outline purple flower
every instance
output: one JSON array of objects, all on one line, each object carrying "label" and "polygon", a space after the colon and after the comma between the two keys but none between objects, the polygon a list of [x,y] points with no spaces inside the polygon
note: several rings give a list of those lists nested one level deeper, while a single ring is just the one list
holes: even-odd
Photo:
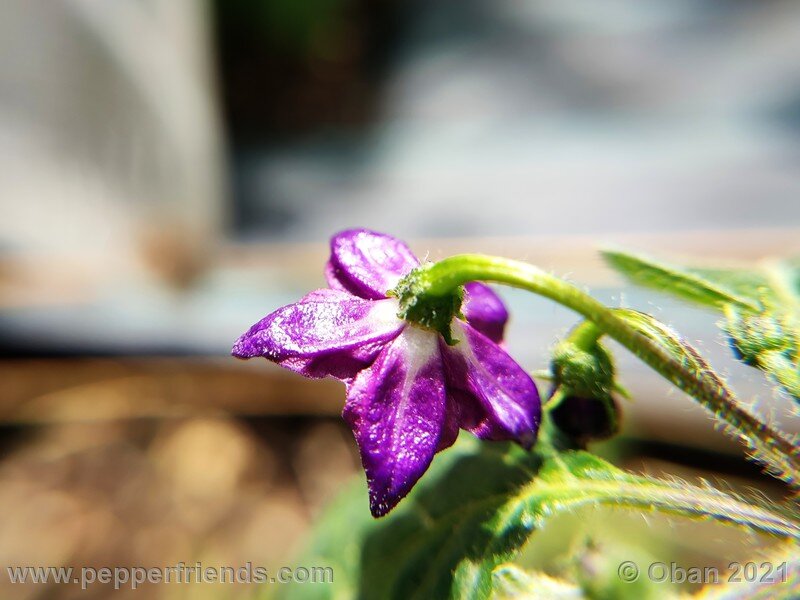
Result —
[{"label": "purple flower", "polygon": [[450,326],[455,345],[448,345],[439,332],[399,318],[399,300],[386,294],[420,263],[404,243],[390,236],[361,229],[342,232],[331,239],[331,256],[325,271],[330,288],[314,291],[295,303],[279,309],[252,326],[234,345],[233,355],[240,358],[261,356],[308,377],[334,376],[345,382],[348,394],[343,416],[354,432],[367,476],[372,515],[383,516],[405,496],[429,466],[435,454],[453,444],[461,427],[486,440],[514,440],[529,448],[536,436],[540,418],[540,400],[531,377],[499,346],[508,314],[502,302],[488,286],[475,282],[466,285],[461,311],[464,318],[453,318]]}]

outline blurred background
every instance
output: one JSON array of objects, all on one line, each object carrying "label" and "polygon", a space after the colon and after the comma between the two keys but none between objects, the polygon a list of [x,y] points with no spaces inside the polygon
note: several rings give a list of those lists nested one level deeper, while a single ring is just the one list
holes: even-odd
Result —
[{"label": "blurred background", "polygon": [[[203,2],[184,0],[7,0],[0,5],[0,518],[0,565],[157,566],[200,560],[209,565],[289,565],[311,522],[359,465],[353,441],[338,419],[344,392],[334,381],[305,381],[259,360],[244,364],[227,357],[233,340],[260,317],[322,283],[327,238],[338,229],[362,225],[406,238],[422,258],[474,250],[525,259],[589,287],[598,299],[651,312],[695,341],[741,393],[793,432],[799,423],[757,374],[732,361],[710,314],[623,285],[597,260],[597,248],[611,244],[680,260],[727,265],[800,252],[800,5],[790,0],[529,0],[218,0]],[[625,405],[624,436],[605,451],[630,468],[691,477],[701,475],[780,494],[688,401],[620,351],[622,378],[637,400]],[[508,347],[531,370],[547,367],[549,347],[576,319],[545,301],[503,289],[512,310]],[[171,598],[248,597],[248,587],[149,586],[136,597]],[[72,586],[12,586],[0,575],[2,598],[107,597],[103,585],[81,593]],[[709,536],[706,560],[726,564],[742,540]]]}]

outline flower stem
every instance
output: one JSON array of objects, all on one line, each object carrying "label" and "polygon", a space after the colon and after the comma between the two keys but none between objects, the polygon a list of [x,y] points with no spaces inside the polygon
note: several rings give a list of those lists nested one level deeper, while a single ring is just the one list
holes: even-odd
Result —
[{"label": "flower stem", "polygon": [[566,340],[582,350],[591,351],[596,345],[605,332],[598,328],[596,324],[590,320],[584,320],[572,329],[567,336]]},{"label": "flower stem", "polygon": [[584,316],[591,324],[580,330],[577,338],[587,342],[601,334],[609,335],[670,382],[689,395],[729,426],[737,437],[748,446],[757,459],[783,480],[796,485],[800,476],[800,459],[797,448],[790,441],[742,404],[726,390],[710,384],[697,373],[667,352],[661,345],[637,331],[611,309],[576,287],[530,264],[505,258],[474,254],[465,254],[447,258],[420,270],[418,282],[424,295],[441,296],[470,281],[491,281],[524,289],[551,299]]}]

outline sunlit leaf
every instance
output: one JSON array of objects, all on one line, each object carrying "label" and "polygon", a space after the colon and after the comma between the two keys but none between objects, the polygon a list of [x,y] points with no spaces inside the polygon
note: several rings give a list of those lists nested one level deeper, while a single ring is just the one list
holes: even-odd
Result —
[{"label": "sunlit leaf", "polygon": [[629,309],[616,309],[615,313],[622,317],[639,332],[657,342],[669,352],[672,356],[688,366],[697,374],[699,379],[705,379],[712,385],[732,396],[734,394],[721,378],[714,371],[698,351],[674,330],[646,313]]},{"label": "sunlit leaf", "polygon": [[[751,457],[765,466],[769,473],[789,483],[794,483],[797,476],[794,460],[795,450],[784,451],[776,445],[781,441],[765,435],[765,431],[743,422],[742,418],[749,415],[756,420],[755,415],[737,399],[733,392],[722,379],[710,366],[696,349],[672,329],[646,313],[627,309],[618,309],[614,311],[642,334],[657,342],[675,358],[691,369],[695,373],[697,381],[716,390],[722,402],[718,406],[701,402],[706,409],[719,418],[720,422],[725,424],[725,431],[745,444]],[[685,390],[694,397],[701,398],[690,390]],[[730,409],[734,406],[738,407],[736,411]]]},{"label": "sunlit leaf", "polygon": [[[734,351],[741,360],[765,372],[781,391],[800,401],[800,258],[783,261],[764,261],[750,268],[689,268],[670,265],[637,255],[616,251],[603,252],[608,263],[631,281],[723,312],[726,318],[722,325],[730,337]],[[775,340],[775,331],[780,334],[781,339]]]},{"label": "sunlit leaf", "polygon": [[751,293],[741,294],[742,280],[739,278],[718,277],[716,281],[709,277],[710,272],[705,274],[660,262],[641,256],[623,252],[606,250],[602,254],[607,263],[635,284],[655,289],[662,292],[677,296],[689,301],[720,310],[731,304],[754,311],[759,311],[758,301]]},{"label": "sunlit leaf", "polygon": [[348,491],[321,523],[313,544],[302,564],[333,566],[336,575],[334,584],[310,589],[307,584],[286,587],[285,598],[359,598],[368,599],[489,598],[493,592],[495,568],[513,558],[529,536],[555,514],[588,505],[605,505],[647,512],[652,511],[696,519],[710,519],[784,537],[800,537],[800,529],[791,520],[771,510],[708,487],[693,486],[684,482],[658,480],[627,473],[584,451],[528,452],[501,443],[487,444],[468,439],[439,456],[415,490],[387,517],[373,521],[368,515],[363,484]]}]

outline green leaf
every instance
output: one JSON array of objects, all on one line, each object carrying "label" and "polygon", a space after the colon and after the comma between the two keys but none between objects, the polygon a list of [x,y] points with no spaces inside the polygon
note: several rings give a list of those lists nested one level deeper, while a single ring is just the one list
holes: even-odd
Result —
[{"label": "green leaf", "polygon": [[751,293],[741,293],[745,290],[761,289],[748,287],[743,278],[724,275],[722,271],[713,272],[709,271],[703,272],[695,271],[659,262],[642,256],[619,251],[606,250],[601,253],[608,264],[623,275],[633,283],[658,290],[698,304],[721,310],[728,305],[735,305],[755,312],[759,310],[758,298]]},{"label": "green leaf", "polygon": [[735,291],[740,295],[783,312],[796,312],[800,307],[800,258],[781,261],[763,261],[750,268],[730,268],[726,269],[712,268],[690,268],[689,271],[716,284]]},{"label": "green leaf", "polygon": [[721,288],[729,290],[738,296],[759,303],[766,298],[775,297],[775,292],[772,288],[769,277],[764,273],[753,269],[711,268],[697,267],[693,268],[686,268],[687,272],[708,281]]},{"label": "green leaf", "polygon": [[664,481],[629,474],[584,451],[555,452],[544,447],[531,454],[503,443],[485,444],[468,438],[441,455],[412,493],[387,517],[375,521],[369,518],[363,484],[347,493],[321,523],[313,545],[301,564],[334,567],[334,584],[309,590],[306,585],[287,586],[284,598],[358,598],[369,599],[489,598],[494,590],[494,569],[513,558],[525,541],[553,515],[585,505],[606,505],[718,521],[784,537],[800,537],[799,525],[770,510],[709,487],[692,486],[680,481]]},{"label": "green leaf", "polygon": [[[703,404],[701,395],[692,393],[692,390],[686,390],[688,394],[695,398],[723,424],[727,433],[745,444],[751,457],[766,466],[769,473],[789,483],[795,482],[797,477],[796,469],[791,455],[777,447],[777,441],[765,435],[763,426],[754,431],[750,424],[742,422],[737,416],[741,411],[751,415],[753,420],[759,419],[738,400],[733,392],[716,372],[712,369],[699,352],[676,332],[648,314],[628,309],[616,309],[615,312],[639,332],[657,342],[675,358],[683,363],[695,372],[698,382],[717,391],[716,396],[722,399],[722,405]],[[735,411],[729,409],[734,406],[739,408]]]},{"label": "green leaf", "polygon": [[[686,268],[669,265],[636,255],[617,251],[608,251],[603,254],[609,264],[633,282],[724,312],[726,319],[722,326],[729,335],[738,358],[766,373],[782,391],[800,402],[800,258],[783,261],[765,261],[752,268]],[[775,340],[775,331],[783,338]],[[775,345],[782,347],[780,351],[775,351]]]},{"label": "green leaf", "polygon": [[674,330],[646,313],[630,309],[616,309],[615,313],[625,319],[628,324],[647,337],[657,342],[669,352],[672,356],[690,367],[697,375],[698,379],[704,380],[711,385],[720,389],[726,395],[733,397],[733,393],[723,380],[711,367],[698,351]]},{"label": "green leaf", "polygon": [[781,261],[764,261],[747,268],[682,267],[665,263],[639,255],[625,252],[608,250],[601,253],[608,264],[632,282],[721,311],[729,305],[756,313],[775,312],[783,315],[790,314],[800,319],[800,257]]}]

